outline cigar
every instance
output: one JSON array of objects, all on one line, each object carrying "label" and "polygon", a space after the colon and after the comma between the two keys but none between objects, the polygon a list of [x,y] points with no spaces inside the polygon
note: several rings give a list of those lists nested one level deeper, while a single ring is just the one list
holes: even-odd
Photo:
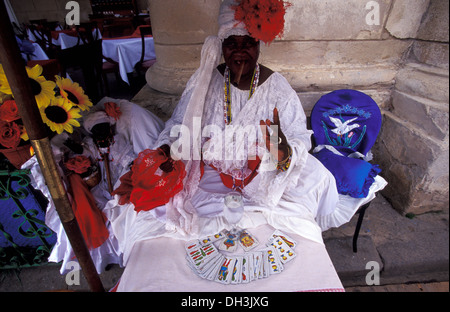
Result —
[{"label": "cigar", "polygon": [[233,85],[237,87],[239,84],[243,71],[245,65],[245,61],[242,61],[241,65],[239,69],[239,71],[233,83]]}]

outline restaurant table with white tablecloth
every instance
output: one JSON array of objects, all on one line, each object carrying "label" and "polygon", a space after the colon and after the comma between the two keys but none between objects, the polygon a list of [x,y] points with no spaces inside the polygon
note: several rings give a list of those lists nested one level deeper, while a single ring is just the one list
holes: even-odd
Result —
[{"label": "restaurant table with white tablecloth", "polygon": [[[52,40],[52,44],[59,46],[63,49],[67,49],[83,43],[79,38],[76,30],[56,30],[51,32]],[[37,42],[39,38],[36,38],[35,34],[28,29],[27,32],[28,38],[32,41]],[[101,33],[99,29],[94,29],[93,34],[94,38],[101,39],[102,37]]]},{"label": "restaurant table with white tablecloth", "polygon": [[[127,37],[113,38],[110,39],[104,38],[102,44],[103,56],[113,60],[119,64],[120,75],[123,81],[129,84],[128,76],[127,74],[133,72],[135,64],[140,60],[142,49],[142,41],[140,37],[134,36]],[[145,39],[145,53],[144,60],[149,60],[156,59],[153,37],[147,36]]]}]

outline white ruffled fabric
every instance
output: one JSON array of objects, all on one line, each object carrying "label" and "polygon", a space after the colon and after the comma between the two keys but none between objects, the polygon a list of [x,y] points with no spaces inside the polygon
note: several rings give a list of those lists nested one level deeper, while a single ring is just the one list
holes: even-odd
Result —
[{"label": "white ruffled fabric", "polygon": [[[35,188],[40,190],[49,200],[46,212],[45,221],[46,225],[57,234],[57,240],[48,259],[49,262],[61,263],[60,274],[66,274],[75,268],[69,262],[77,262],[74,253],[59,217],[54,203],[52,199],[39,165],[35,155],[23,165],[22,169],[31,169],[31,183]],[[90,250],[90,254],[98,273],[104,272],[106,266],[111,263],[123,265],[119,247],[117,239],[112,235],[111,226],[108,221],[106,225],[110,233],[109,237],[100,247]]]}]

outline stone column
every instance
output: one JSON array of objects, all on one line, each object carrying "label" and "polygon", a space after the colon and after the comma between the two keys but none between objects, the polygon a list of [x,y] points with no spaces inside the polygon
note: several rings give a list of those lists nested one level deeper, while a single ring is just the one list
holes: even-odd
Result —
[{"label": "stone column", "polygon": [[217,19],[221,0],[148,0],[154,39],[157,62],[149,70],[146,75],[147,84],[153,89],[165,93],[178,95],[182,93],[187,82],[190,77],[198,67],[200,63],[200,53],[205,38],[210,35],[217,35],[218,27]]},{"label": "stone column", "polygon": [[[384,112],[384,123],[375,154],[376,160],[383,168],[382,174],[390,183],[382,193],[391,201],[394,208],[400,212],[417,214],[448,209],[449,201],[449,73],[449,27],[449,4],[448,0],[416,1],[418,5],[412,6],[409,0],[397,0],[391,14],[394,18],[388,25],[388,30],[397,37],[403,39],[415,38],[407,61],[399,70],[391,99],[391,107]],[[411,27],[411,18],[414,14],[421,23],[417,23]],[[420,13],[419,9],[426,14]]]}]

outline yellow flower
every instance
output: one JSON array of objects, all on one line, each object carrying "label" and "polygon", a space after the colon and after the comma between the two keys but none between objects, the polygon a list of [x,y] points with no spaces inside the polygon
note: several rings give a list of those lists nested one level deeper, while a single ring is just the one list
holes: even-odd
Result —
[{"label": "yellow flower", "polygon": [[[38,105],[38,107],[47,106],[52,98],[54,98],[54,89],[56,85],[54,81],[47,81],[42,75],[43,69],[41,65],[37,65],[32,68],[26,67],[27,72],[31,86],[32,91]],[[7,94],[12,94],[12,91],[8,82],[2,66],[0,64],[0,92]]]},{"label": "yellow flower", "polygon": [[78,83],[74,82],[67,78],[59,77],[61,76],[56,76],[56,85],[59,87],[61,96],[69,101],[73,105],[79,108],[84,111],[90,109],[93,104],[90,100],[88,96],[84,92],[84,91]]},{"label": "yellow flower", "polygon": [[40,111],[43,121],[49,126],[51,130],[60,134],[64,131],[71,133],[73,133],[73,126],[78,127],[81,125],[76,119],[82,117],[79,113],[80,109],[73,107],[68,100],[62,97],[55,97],[46,107],[40,107]]},{"label": "yellow flower", "polygon": [[24,126],[22,125],[20,125],[21,133],[20,138],[25,141],[28,141],[29,140],[29,136]]}]

